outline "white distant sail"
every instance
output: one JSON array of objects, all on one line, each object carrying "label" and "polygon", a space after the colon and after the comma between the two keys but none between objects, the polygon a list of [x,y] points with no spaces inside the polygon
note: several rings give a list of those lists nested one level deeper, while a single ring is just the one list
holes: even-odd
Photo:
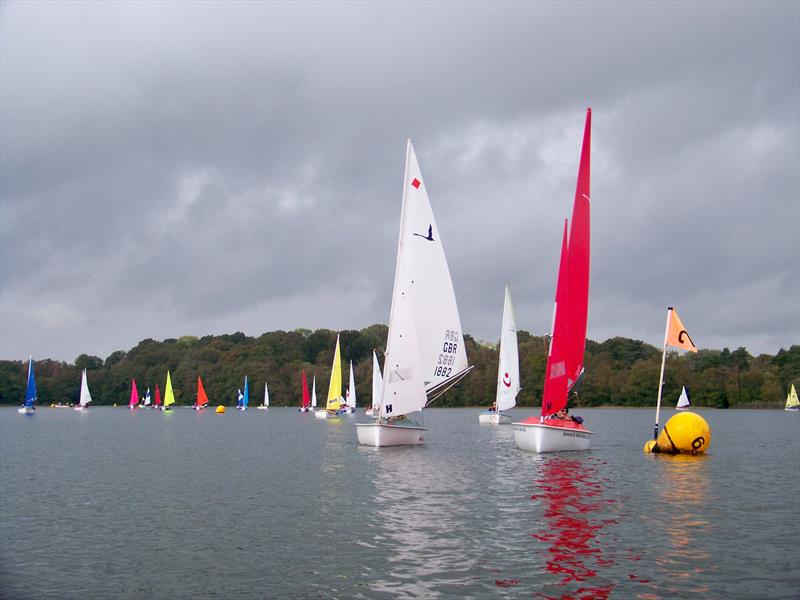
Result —
[{"label": "white distant sail", "polygon": [[144,406],[146,406],[146,407],[151,405],[151,396],[149,387],[148,386],[144,399]]},{"label": "white distant sail", "polygon": [[268,407],[269,407],[269,396],[268,385],[266,381],[265,382],[265,388],[263,406]]},{"label": "white distant sail", "polygon": [[87,376],[86,369],[84,369],[82,375],[79,405],[85,408],[92,400],[91,395],[88,388]]},{"label": "white distant sail", "polygon": [[515,316],[508,286],[506,285],[503,317],[501,331],[499,357],[496,404],[497,411],[508,410],[516,405],[516,397],[520,389],[518,346]]},{"label": "white distant sail", "polygon": [[407,146],[405,177],[397,260],[388,335],[380,413],[381,417],[402,415],[423,409],[428,402],[428,397],[436,398],[438,392],[457,382],[468,368],[459,314],[451,278],[439,231],[413,147],[409,139]]},{"label": "white distant sail", "polygon": [[356,409],[356,392],[354,378],[353,365],[351,360],[350,363],[349,381],[347,390],[346,403],[349,408]]},{"label": "white distant sail", "polygon": [[317,406],[316,388],[315,385],[315,375],[314,375],[312,384],[311,405],[312,408],[316,408]]},{"label": "white distant sail", "polygon": [[372,388],[372,410],[376,412],[379,410],[382,387],[382,377],[379,362],[375,351],[373,351],[373,365]]},{"label": "white distant sail", "polygon": [[691,404],[685,386],[683,386],[682,391],[678,400],[676,407],[679,410],[688,408]]}]

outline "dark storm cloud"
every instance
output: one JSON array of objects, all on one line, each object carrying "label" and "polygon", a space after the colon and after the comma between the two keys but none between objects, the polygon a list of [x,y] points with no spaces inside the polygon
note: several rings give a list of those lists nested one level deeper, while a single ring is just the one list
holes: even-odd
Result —
[{"label": "dark storm cloud", "polygon": [[0,9],[0,279],[2,283],[0,356],[49,356],[71,360],[82,351],[103,356],[148,337],[310,327],[355,328],[387,321],[396,246],[405,137],[413,138],[448,254],[465,330],[486,341],[498,338],[503,284],[510,280],[520,327],[542,334],[549,326],[562,223],[571,208],[585,106],[594,111],[592,179],[593,243],[590,337],[629,336],[660,344],[666,305],[675,305],[701,347],[745,346],[757,353],[800,342],[799,291],[798,57],[800,9],[796,3],[375,3],[4,3]]}]

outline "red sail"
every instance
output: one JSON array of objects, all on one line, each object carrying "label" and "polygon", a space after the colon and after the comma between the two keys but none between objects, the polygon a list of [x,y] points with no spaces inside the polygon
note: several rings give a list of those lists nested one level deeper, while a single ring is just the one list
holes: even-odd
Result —
[{"label": "red sail", "polygon": [[310,406],[310,397],[307,385],[307,380],[306,375],[304,369],[302,372],[302,407],[306,408]]},{"label": "red sail", "polygon": [[557,283],[550,345],[546,368],[542,407],[542,416],[553,414],[565,406],[567,402],[567,371],[563,351],[563,347],[565,340],[565,329],[566,319],[561,316],[567,312],[567,274],[568,252],[567,221],[565,220],[562,238],[562,244]]},{"label": "red sail", "polygon": [[591,109],[587,109],[585,128],[574,203],[568,235],[566,221],[562,241],[562,249],[558,277],[551,344],[546,369],[542,408],[542,415],[546,416],[554,413],[566,406],[569,391],[583,371],[585,344],[588,319],[588,304],[590,261],[590,161]]},{"label": "red sail", "polygon": [[206,406],[208,403],[208,399],[200,376],[198,376],[197,393],[196,405],[199,407]]},{"label": "red sail", "polygon": [[161,399],[160,390],[158,386],[158,384],[156,384],[155,407],[156,406],[157,407],[161,405]]}]

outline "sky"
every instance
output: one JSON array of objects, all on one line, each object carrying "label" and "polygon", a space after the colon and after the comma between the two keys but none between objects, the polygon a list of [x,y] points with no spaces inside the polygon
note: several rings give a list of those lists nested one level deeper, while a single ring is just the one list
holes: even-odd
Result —
[{"label": "sky", "polygon": [[585,110],[592,107],[592,261],[588,337],[599,342],[618,335],[662,346],[667,306],[674,306],[698,347],[771,354],[800,340],[800,2],[397,2],[151,2],[5,2],[0,3],[0,359],[52,358],[72,362],[80,353],[104,357],[148,339],[303,328],[356,329],[388,321],[397,247],[406,138],[414,144],[447,255],[464,330],[480,341],[498,342],[505,282],[510,283],[518,327],[539,335],[549,332],[563,225],[573,201]]}]

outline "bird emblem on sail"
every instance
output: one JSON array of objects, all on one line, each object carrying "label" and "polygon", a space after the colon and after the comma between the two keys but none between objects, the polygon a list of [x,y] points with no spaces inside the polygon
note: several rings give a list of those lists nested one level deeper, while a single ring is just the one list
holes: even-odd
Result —
[{"label": "bird emblem on sail", "polygon": [[418,236],[429,241],[434,241],[434,239],[432,233],[432,224],[429,224],[428,232],[427,236],[426,236],[422,234],[415,233],[412,235],[417,236]]},{"label": "bird emblem on sail", "polygon": [[504,375],[503,379],[503,383],[506,387],[510,388],[511,386],[511,380],[510,376],[508,372],[507,371]]}]

